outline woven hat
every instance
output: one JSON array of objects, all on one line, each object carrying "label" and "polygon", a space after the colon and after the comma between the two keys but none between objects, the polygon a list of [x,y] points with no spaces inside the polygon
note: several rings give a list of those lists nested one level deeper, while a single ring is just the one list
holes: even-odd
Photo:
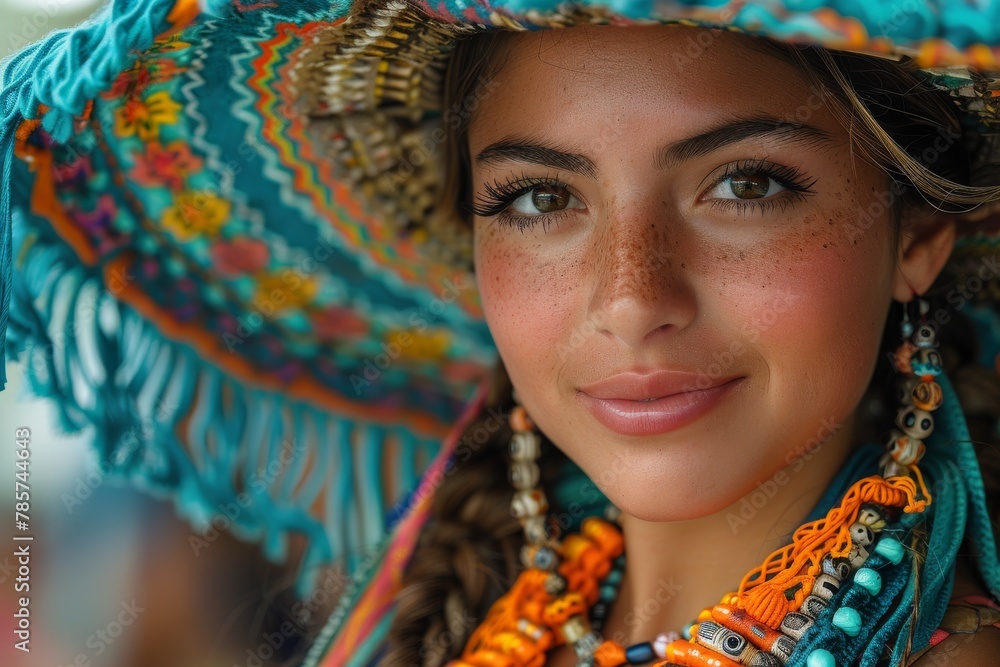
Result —
[{"label": "woven hat", "polygon": [[[372,548],[384,556],[391,538],[405,556],[428,503],[411,503],[420,478],[439,471],[459,429],[480,404],[496,354],[475,290],[469,232],[433,207],[440,178],[443,73],[454,41],[475,31],[555,29],[585,23],[631,24],[664,22],[711,27],[916,61],[964,112],[965,135],[983,185],[1000,158],[1000,2],[752,2],[561,4],[538,1],[429,3],[389,0],[369,2],[169,0],[114,1],[80,27],[54,34],[5,60],[2,83],[0,243],[0,353],[23,362],[31,390],[56,400],[61,428],[71,432],[90,427],[102,462],[135,482],[176,499],[178,509],[204,530],[223,514],[237,536],[261,541],[268,558],[286,558],[290,534],[305,535],[302,590],[309,590],[316,567],[343,558],[352,573]],[[974,263],[998,246],[997,210],[981,207],[961,215],[954,261]],[[980,361],[993,368],[1000,338],[996,283],[977,292],[970,314],[986,341]]]}]

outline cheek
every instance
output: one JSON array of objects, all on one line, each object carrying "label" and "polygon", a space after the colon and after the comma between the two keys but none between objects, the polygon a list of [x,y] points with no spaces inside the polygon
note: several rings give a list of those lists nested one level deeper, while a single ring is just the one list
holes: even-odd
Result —
[{"label": "cheek", "polygon": [[862,393],[873,368],[890,300],[891,261],[886,230],[870,229],[855,245],[844,236],[844,224],[850,222],[853,208],[845,208],[811,219],[801,230],[747,251],[746,268],[732,279],[741,283],[726,290],[721,308],[729,308],[756,350],[766,359],[775,391],[818,399],[823,395],[828,405],[848,403]]},{"label": "cheek", "polygon": [[528,244],[505,242],[501,234],[476,245],[476,275],[486,321],[502,357],[513,374],[518,367],[550,368],[567,330],[571,327],[571,303],[576,296],[573,286],[579,284],[578,268],[575,262],[547,260]]}]

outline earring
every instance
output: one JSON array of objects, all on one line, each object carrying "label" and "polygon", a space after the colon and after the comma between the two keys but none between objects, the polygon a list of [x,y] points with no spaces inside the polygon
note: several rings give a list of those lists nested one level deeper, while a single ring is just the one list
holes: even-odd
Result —
[{"label": "earring", "polygon": [[509,479],[514,489],[511,505],[511,514],[521,522],[528,546],[549,546],[552,540],[547,524],[548,501],[543,489],[539,486],[540,472],[537,462],[540,455],[541,440],[533,422],[524,407],[519,404],[515,391],[514,396],[515,404],[511,412],[510,423],[513,433],[510,443],[510,458]]},{"label": "earring", "polygon": [[910,302],[903,304],[904,313],[900,328],[903,341],[893,354],[893,365],[900,376],[897,380],[898,396],[901,404],[892,430],[886,445],[887,451],[879,461],[883,477],[905,475],[920,461],[926,450],[924,441],[933,431],[934,419],[931,413],[941,405],[943,398],[942,389],[934,379],[943,373],[943,365],[934,328],[927,320],[930,305],[926,300],[917,298],[919,321],[915,326],[911,321],[909,314]]}]

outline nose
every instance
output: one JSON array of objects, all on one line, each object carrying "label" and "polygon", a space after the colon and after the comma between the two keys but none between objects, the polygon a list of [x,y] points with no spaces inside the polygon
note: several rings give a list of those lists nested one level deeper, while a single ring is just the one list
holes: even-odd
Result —
[{"label": "nose", "polygon": [[695,317],[695,296],[684,266],[680,225],[670,225],[670,213],[662,202],[657,201],[641,206],[623,206],[606,218],[590,249],[590,263],[595,282],[590,313],[594,321],[600,322],[603,334],[617,339],[629,347],[637,349],[656,338],[684,328]]}]

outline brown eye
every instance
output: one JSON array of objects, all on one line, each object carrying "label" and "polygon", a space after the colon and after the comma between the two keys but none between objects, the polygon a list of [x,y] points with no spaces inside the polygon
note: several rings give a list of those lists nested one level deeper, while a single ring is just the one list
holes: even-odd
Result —
[{"label": "brown eye", "polygon": [[582,208],[582,204],[563,186],[551,184],[540,184],[511,202],[511,207],[516,213],[526,216],[534,216],[558,212],[568,208]]},{"label": "brown eye", "polygon": [[733,176],[730,181],[730,188],[733,194],[740,198],[747,199],[759,198],[765,196],[768,192],[770,178],[766,175],[759,173],[752,174]]},{"label": "brown eye", "polygon": [[570,196],[565,189],[557,186],[547,185],[543,185],[533,190],[531,194],[531,203],[540,213],[547,213],[561,210],[567,206],[570,200]]}]

